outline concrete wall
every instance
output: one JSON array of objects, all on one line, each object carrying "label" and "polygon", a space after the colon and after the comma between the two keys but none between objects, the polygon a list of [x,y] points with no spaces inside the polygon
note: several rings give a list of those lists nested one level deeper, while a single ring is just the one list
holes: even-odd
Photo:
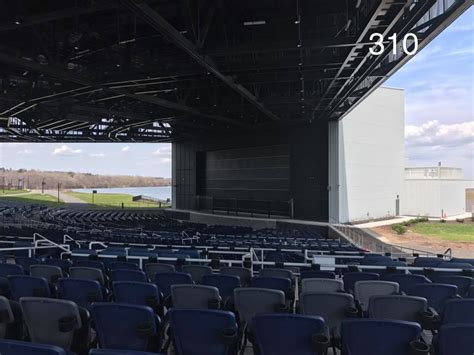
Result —
[{"label": "concrete wall", "polygon": [[402,194],[404,175],[404,94],[403,90],[388,88],[378,88],[343,119],[338,123],[338,184],[332,179],[330,194],[330,201],[333,194],[337,191],[339,204],[339,222],[347,222],[392,216],[396,215],[396,196]]},{"label": "concrete wall", "polygon": [[425,179],[406,179],[404,185],[404,190],[401,200],[401,213],[405,215],[437,217],[442,217],[442,210],[447,217],[459,215],[466,212],[466,189],[470,189],[474,188],[474,181],[470,180]]}]

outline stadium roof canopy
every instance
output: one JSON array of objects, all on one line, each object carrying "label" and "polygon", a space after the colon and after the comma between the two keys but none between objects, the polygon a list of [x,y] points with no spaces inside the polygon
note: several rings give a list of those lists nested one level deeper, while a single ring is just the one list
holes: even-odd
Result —
[{"label": "stadium roof canopy", "polygon": [[[417,35],[421,48],[472,4],[472,0],[183,0],[103,0],[99,1],[29,0],[1,0],[0,5],[0,141],[57,141],[70,142],[111,141],[162,142],[192,138],[203,134],[222,134],[248,130],[263,130],[278,125],[290,126],[340,118],[410,58],[401,51],[394,55],[388,37],[396,32],[400,41],[408,31]],[[369,36],[375,32],[384,34],[386,50],[379,56],[371,55]]]}]

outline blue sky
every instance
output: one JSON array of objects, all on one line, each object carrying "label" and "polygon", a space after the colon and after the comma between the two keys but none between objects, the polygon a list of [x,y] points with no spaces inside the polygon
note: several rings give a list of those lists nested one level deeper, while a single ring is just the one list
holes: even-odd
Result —
[{"label": "blue sky", "polygon": [[[474,8],[471,8],[389,79],[384,85],[405,89],[406,103],[406,126],[405,133],[407,166],[432,166],[441,161],[443,165],[463,168],[465,177],[474,179]],[[141,144],[97,143],[77,144],[45,143],[23,144],[0,143],[0,166],[15,169],[21,168],[51,170],[89,172],[103,174],[118,174],[171,177],[171,148],[169,144]]]}]

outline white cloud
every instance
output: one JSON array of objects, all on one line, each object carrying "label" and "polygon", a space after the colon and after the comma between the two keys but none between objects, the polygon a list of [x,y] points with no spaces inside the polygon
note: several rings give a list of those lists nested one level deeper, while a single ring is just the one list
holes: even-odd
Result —
[{"label": "white cloud", "polygon": [[65,156],[69,156],[76,155],[82,153],[82,150],[80,149],[74,149],[66,145],[62,145],[61,147],[55,148],[52,154],[53,155]]},{"label": "white cloud", "polygon": [[466,145],[474,141],[474,121],[449,124],[441,124],[436,120],[432,120],[417,126],[415,125],[407,125],[405,128],[405,136],[407,145],[412,146],[444,146],[451,147],[455,146]]},{"label": "white cloud", "polygon": [[89,155],[92,157],[99,158],[103,158],[107,156],[105,153],[93,153]]},{"label": "white cloud", "polygon": [[122,148],[121,151],[124,152],[130,151],[131,147],[130,146],[126,146]]},{"label": "white cloud", "polygon": [[172,161],[171,158],[161,158],[161,163],[170,163]]},{"label": "white cloud", "polygon": [[153,155],[157,156],[166,157],[170,157],[171,155],[171,147],[160,147],[162,148],[158,148],[155,152],[154,150]]},{"label": "white cloud", "polygon": [[26,149],[19,150],[17,153],[17,154],[22,155],[30,155],[34,153],[34,152],[30,150],[25,148]]}]

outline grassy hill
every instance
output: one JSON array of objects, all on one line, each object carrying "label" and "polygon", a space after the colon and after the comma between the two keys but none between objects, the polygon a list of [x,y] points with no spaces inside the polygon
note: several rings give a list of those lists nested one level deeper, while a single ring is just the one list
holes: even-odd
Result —
[{"label": "grassy hill", "polygon": [[11,189],[16,189],[19,185],[31,189],[41,189],[43,180],[45,183],[45,189],[56,189],[59,182],[61,185],[61,189],[84,188],[101,188],[124,187],[141,187],[164,186],[170,185],[170,178],[116,175],[100,175],[87,173],[48,171],[28,170],[24,169],[14,170],[0,168],[0,186],[3,185],[3,178],[5,178],[5,186],[11,186]]}]

